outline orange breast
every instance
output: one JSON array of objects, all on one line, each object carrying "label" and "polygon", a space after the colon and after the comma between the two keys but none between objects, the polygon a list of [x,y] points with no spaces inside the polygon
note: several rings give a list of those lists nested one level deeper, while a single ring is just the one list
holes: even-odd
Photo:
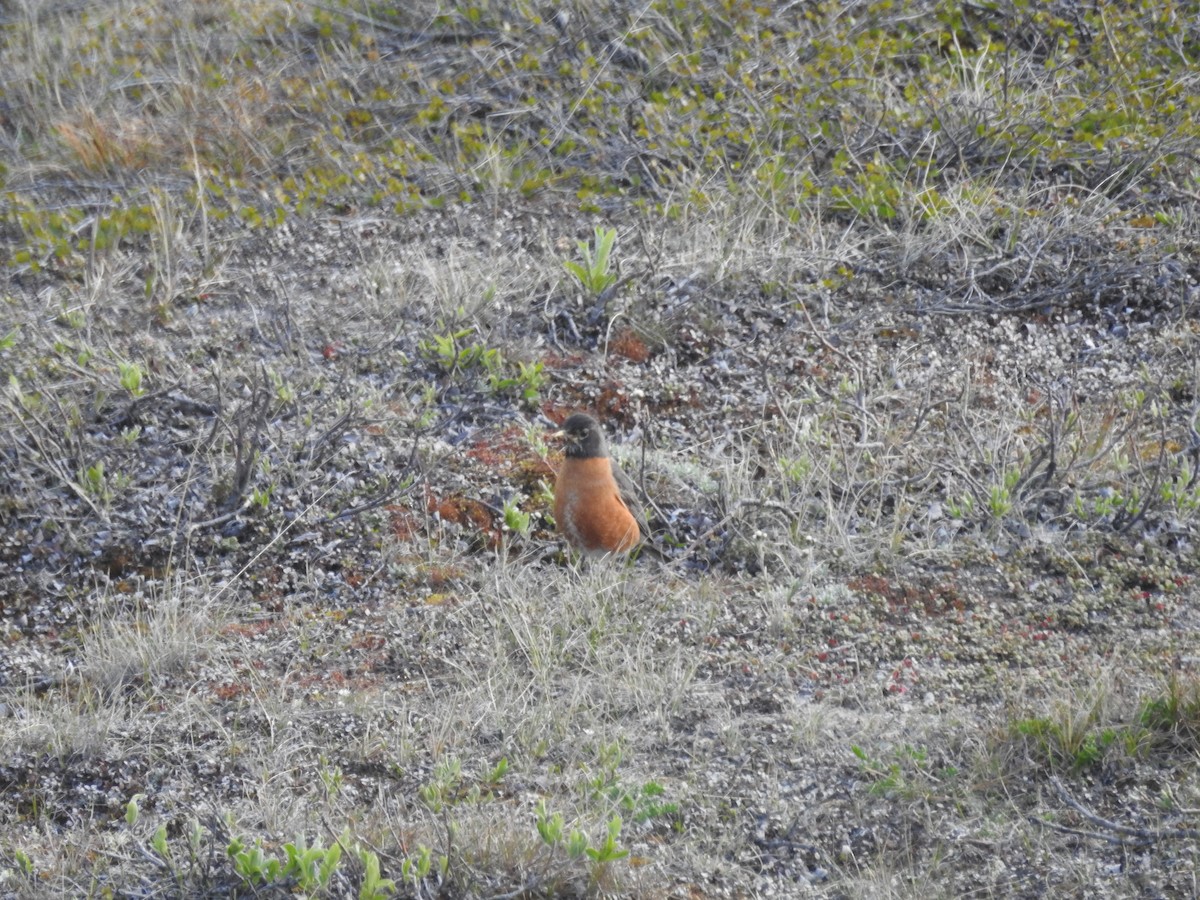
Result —
[{"label": "orange breast", "polygon": [[573,459],[567,457],[559,471],[555,491],[555,516],[557,528],[571,545],[586,553],[595,554],[628,552],[638,544],[641,538],[638,523],[622,500],[612,473],[610,461],[606,458]]}]

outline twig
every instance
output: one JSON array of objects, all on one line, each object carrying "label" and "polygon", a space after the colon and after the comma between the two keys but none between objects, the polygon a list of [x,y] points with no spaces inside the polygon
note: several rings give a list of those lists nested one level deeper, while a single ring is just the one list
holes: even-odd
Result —
[{"label": "twig", "polygon": [[794,524],[798,524],[801,518],[800,514],[786,506],[786,505],[777,501],[755,498],[743,498],[738,501],[737,508],[750,507],[755,507],[763,509],[772,510],[781,513]]},{"label": "twig", "polygon": [[1034,821],[1054,830],[1122,845],[1147,846],[1166,840],[1192,840],[1200,838],[1200,829],[1185,828],[1179,829],[1158,829],[1136,828],[1106,819],[1086,808],[1069,793],[1058,777],[1052,776],[1049,780],[1062,800],[1088,822],[1105,830],[1110,833],[1092,832],[1069,828],[1047,820],[1035,817]]},{"label": "twig", "polygon": [[[356,506],[344,509],[327,517],[324,521],[331,522],[347,519],[383,506],[408,494],[420,483],[422,479],[415,478],[408,485],[391,490],[386,490],[378,496]],[[494,511],[494,507],[488,507]]]},{"label": "twig", "polygon": [[824,333],[817,327],[802,298],[796,297],[794,301],[801,311],[811,330],[813,335],[821,344],[825,349],[849,364],[853,365],[854,361],[844,352],[835,346],[826,338]]},{"label": "twig", "polygon": [[1124,841],[1114,836],[1072,828],[1044,819],[1034,816],[1030,816],[1031,821],[1042,826],[1061,833],[1098,840],[1106,843],[1123,845],[1130,842]]}]

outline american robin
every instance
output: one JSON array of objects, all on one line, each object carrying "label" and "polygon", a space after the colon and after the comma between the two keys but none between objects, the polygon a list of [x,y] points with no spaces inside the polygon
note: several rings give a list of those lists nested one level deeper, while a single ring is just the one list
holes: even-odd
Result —
[{"label": "american robin", "polygon": [[565,458],[556,480],[554,512],[557,528],[571,545],[587,556],[628,553],[636,547],[650,531],[640,508],[633,483],[608,455],[602,430],[596,420],[584,413],[575,413],[567,418],[559,434],[565,435]]}]

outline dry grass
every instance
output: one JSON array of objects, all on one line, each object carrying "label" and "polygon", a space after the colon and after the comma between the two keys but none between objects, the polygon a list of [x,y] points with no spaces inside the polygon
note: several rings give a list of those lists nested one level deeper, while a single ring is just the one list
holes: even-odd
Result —
[{"label": "dry grass", "polygon": [[[1196,581],[1200,516],[1196,299],[1196,16],[1166,4],[1089,11],[1072,4],[794,6],[565,4],[548,20],[527,4],[196,3],[19,6],[0,18],[0,236],[8,247],[0,303],[0,792],[0,895],[79,896],[1187,896],[1200,870]],[[597,412],[623,465],[646,487],[667,563],[575,566],[552,540],[546,429],[577,407]],[[615,288],[593,297],[563,267],[597,226],[616,229]],[[254,862],[255,846],[270,860],[314,847],[344,851],[326,872]]]}]

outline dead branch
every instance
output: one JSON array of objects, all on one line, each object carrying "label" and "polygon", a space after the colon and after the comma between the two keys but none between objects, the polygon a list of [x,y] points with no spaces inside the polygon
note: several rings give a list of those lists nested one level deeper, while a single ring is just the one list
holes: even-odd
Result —
[{"label": "dead branch", "polygon": [[1131,827],[1102,817],[1090,810],[1072,796],[1057,776],[1051,776],[1050,781],[1060,798],[1086,821],[1103,831],[1087,831],[1068,827],[1042,818],[1034,817],[1032,821],[1057,831],[1103,841],[1107,843],[1142,847],[1173,840],[1194,840],[1200,837],[1200,829],[1185,828],[1177,829],[1156,829]]}]

